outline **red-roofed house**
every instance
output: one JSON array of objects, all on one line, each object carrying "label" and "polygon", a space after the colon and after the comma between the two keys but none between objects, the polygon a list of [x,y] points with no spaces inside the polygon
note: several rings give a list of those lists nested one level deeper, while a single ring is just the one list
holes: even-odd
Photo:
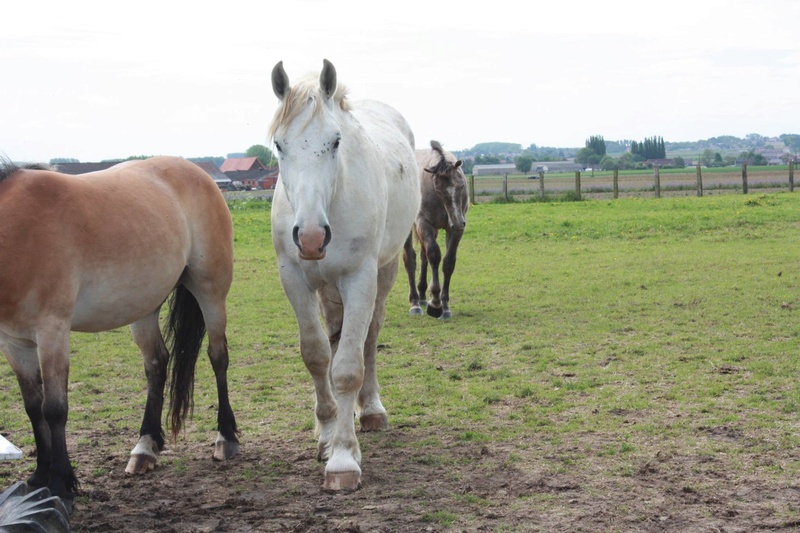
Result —
[{"label": "red-roofed house", "polygon": [[266,170],[266,168],[257,157],[247,157],[245,158],[229,158],[224,161],[220,167],[220,170],[225,173],[229,172],[240,171],[245,172],[255,170]]},{"label": "red-roofed house", "polygon": [[242,184],[244,188],[249,190],[264,189],[274,189],[278,176],[278,171],[277,167],[265,167],[256,156],[246,158],[229,158],[224,161],[220,169],[235,185]]}]

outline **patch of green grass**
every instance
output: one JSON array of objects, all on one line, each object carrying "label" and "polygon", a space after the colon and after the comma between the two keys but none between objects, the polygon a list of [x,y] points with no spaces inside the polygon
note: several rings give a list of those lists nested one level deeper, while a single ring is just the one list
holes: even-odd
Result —
[{"label": "patch of green grass", "polygon": [[449,511],[439,510],[441,511],[428,512],[423,515],[422,520],[429,523],[435,523],[443,527],[450,527],[458,519],[458,515]]}]

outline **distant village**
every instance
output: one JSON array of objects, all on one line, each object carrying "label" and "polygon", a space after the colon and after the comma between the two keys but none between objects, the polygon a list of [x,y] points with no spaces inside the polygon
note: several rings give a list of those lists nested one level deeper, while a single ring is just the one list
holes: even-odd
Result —
[{"label": "distant village", "polygon": [[[209,174],[223,191],[250,190],[269,190],[274,189],[278,178],[278,167],[267,167],[256,157],[241,157],[227,157],[220,166],[212,161],[206,161],[194,162]],[[121,161],[104,161],[94,163],[64,162],[53,165],[59,172],[74,175],[107,169]]]}]

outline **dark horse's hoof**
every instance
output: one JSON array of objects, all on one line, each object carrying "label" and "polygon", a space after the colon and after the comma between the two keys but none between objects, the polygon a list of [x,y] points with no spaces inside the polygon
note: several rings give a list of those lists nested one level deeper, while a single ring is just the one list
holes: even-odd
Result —
[{"label": "dark horse's hoof", "polygon": [[451,317],[452,319],[452,312],[448,309],[443,312],[443,314],[438,318],[441,320],[449,320]]},{"label": "dark horse's hoof", "polygon": [[31,490],[26,483],[21,481],[15,484],[0,495],[0,531],[25,531],[47,533],[67,533],[71,532],[68,517],[69,513],[61,499],[51,495],[47,488]]},{"label": "dark horse's hoof", "polygon": [[428,315],[435,318],[439,318],[442,317],[443,313],[443,308],[441,307],[433,307],[435,306],[429,304],[426,310]]},{"label": "dark horse's hoof", "polygon": [[421,307],[417,306],[412,306],[409,311],[409,315],[415,316],[419,316],[423,314]]}]

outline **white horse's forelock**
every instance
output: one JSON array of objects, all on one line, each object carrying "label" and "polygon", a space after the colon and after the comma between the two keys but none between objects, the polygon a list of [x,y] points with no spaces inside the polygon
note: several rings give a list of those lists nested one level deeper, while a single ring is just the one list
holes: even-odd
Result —
[{"label": "white horse's forelock", "polygon": [[[319,74],[308,74],[291,87],[276,111],[269,129],[269,138],[273,139],[278,129],[283,125],[289,124],[301,113],[307,102],[313,101],[314,110],[308,120],[321,113],[323,97],[320,91]],[[336,104],[342,111],[350,111],[350,105],[347,99],[348,89],[340,82],[333,97]]]}]

